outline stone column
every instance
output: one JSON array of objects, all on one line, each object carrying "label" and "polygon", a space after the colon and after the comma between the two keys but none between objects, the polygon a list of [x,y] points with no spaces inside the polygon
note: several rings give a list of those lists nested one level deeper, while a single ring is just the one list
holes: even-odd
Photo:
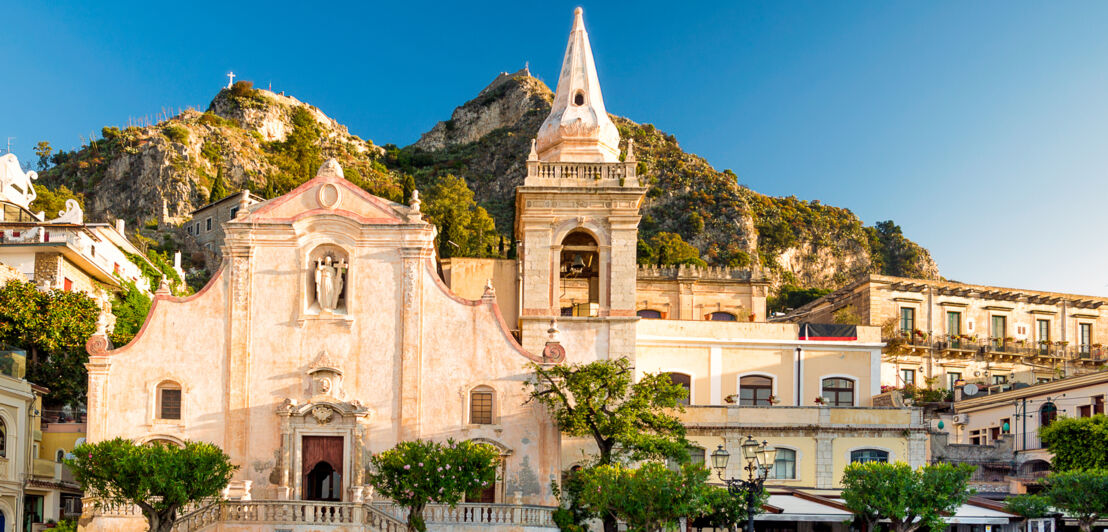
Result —
[{"label": "stone column", "polygon": [[611,302],[611,273],[612,269],[611,256],[611,246],[603,245],[598,245],[598,257],[601,268],[599,274],[598,285],[599,296],[598,300],[600,311],[600,316],[607,316],[610,314]]},{"label": "stone column", "polygon": [[[228,295],[228,350],[227,355],[228,387],[225,406],[225,449],[233,462],[241,465],[247,463],[250,438],[249,413],[250,404],[249,381],[252,359],[250,351],[252,287],[252,248],[227,246],[231,266]],[[242,467],[236,475],[241,480],[247,471]]]},{"label": "stone column", "polygon": [[829,434],[819,434],[815,435],[816,445],[816,489],[829,489],[833,487],[834,481],[834,471],[833,464],[834,460],[833,451],[833,441],[835,437]]},{"label": "stone column", "polygon": [[422,291],[423,281],[422,268],[425,257],[425,250],[421,248],[402,248],[401,252],[403,275],[403,292],[401,322],[400,370],[401,380],[399,388],[398,431],[400,440],[411,440],[420,437],[421,379],[422,360],[421,351],[422,325]]}]

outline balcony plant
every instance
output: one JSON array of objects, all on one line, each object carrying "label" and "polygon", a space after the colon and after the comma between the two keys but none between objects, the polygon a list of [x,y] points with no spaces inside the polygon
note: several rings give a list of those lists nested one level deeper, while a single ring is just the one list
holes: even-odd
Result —
[{"label": "balcony plant", "polygon": [[816,396],[815,400],[815,404],[821,406],[827,406],[828,404],[827,399],[822,396]]}]

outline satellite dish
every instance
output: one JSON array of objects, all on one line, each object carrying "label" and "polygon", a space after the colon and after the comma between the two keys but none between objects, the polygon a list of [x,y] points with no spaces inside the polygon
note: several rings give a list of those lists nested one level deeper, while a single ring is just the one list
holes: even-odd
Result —
[{"label": "satellite dish", "polygon": [[966,384],[963,388],[963,395],[976,395],[980,391],[978,385],[970,383],[972,384]]}]

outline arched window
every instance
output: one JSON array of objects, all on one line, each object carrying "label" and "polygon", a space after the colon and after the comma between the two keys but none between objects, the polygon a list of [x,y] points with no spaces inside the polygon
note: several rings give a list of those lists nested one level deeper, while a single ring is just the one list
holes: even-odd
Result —
[{"label": "arched window", "polygon": [[740,399],[739,404],[743,406],[768,406],[772,404],[771,400],[773,380],[770,377],[757,375],[748,375],[740,378]]},{"label": "arched window", "polygon": [[1047,402],[1040,407],[1040,427],[1044,427],[1050,425],[1057,417],[1058,413],[1056,405],[1052,402]]},{"label": "arched window", "polygon": [[679,401],[680,404],[685,405],[690,405],[692,400],[691,393],[691,376],[683,373],[671,373],[668,374],[673,384],[681,386],[686,390],[687,394],[684,400]]},{"label": "arched window", "polygon": [[7,430],[6,423],[2,420],[0,420],[0,457],[6,457],[7,439]]},{"label": "arched window", "polygon": [[865,463],[870,462],[888,462],[889,452],[877,449],[861,449],[857,450],[851,451],[850,458],[851,462]]},{"label": "arched window", "polygon": [[561,242],[560,271],[559,303],[564,315],[577,316],[597,316],[599,311],[600,292],[599,279],[601,268],[599,257],[599,245],[593,236],[582,230],[576,230],[569,233]]},{"label": "arched window", "polygon": [[473,389],[470,393],[470,424],[493,424],[493,407],[494,393],[493,389],[487,386],[480,386]]},{"label": "arched window", "polygon": [[780,479],[796,479],[796,451],[789,449],[781,448],[777,448],[773,471],[773,478]]},{"label": "arched window", "polygon": [[56,462],[59,463],[63,462],[64,456],[65,458],[65,453],[64,449],[58,449],[56,452]]},{"label": "arched window", "polygon": [[827,378],[822,381],[822,396],[827,404],[834,406],[854,406],[854,394],[855,384],[853,380],[842,378]]},{"label": "arched window", "polygon": [[713,312],[708,315],[708,320],[713,321],[736,321],[736,315],[731,313],[725,312]]},{"label": "arched window", "polygon": [[182,391],[181,387],[178,383],[171,381],[165,381],[158,385],[156,393],[157,395],[157,418],[164,420],[180,420],[182,416]]},{"label": "arched window", "polygon": [[637,312],[637,316],[641,318],[648,319],[662,319],[662,315],[660,311],[649,309],[643,309],[638,311]]}]

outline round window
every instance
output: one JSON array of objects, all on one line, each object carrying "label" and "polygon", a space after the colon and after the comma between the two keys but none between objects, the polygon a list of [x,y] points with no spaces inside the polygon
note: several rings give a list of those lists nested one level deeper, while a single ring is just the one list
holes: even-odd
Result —
[{"label": "round window", "polygon": [[578,106],[584,105],[585,101],[585,96],[583,91],[578,91],[574,97],[574,104]]}]

